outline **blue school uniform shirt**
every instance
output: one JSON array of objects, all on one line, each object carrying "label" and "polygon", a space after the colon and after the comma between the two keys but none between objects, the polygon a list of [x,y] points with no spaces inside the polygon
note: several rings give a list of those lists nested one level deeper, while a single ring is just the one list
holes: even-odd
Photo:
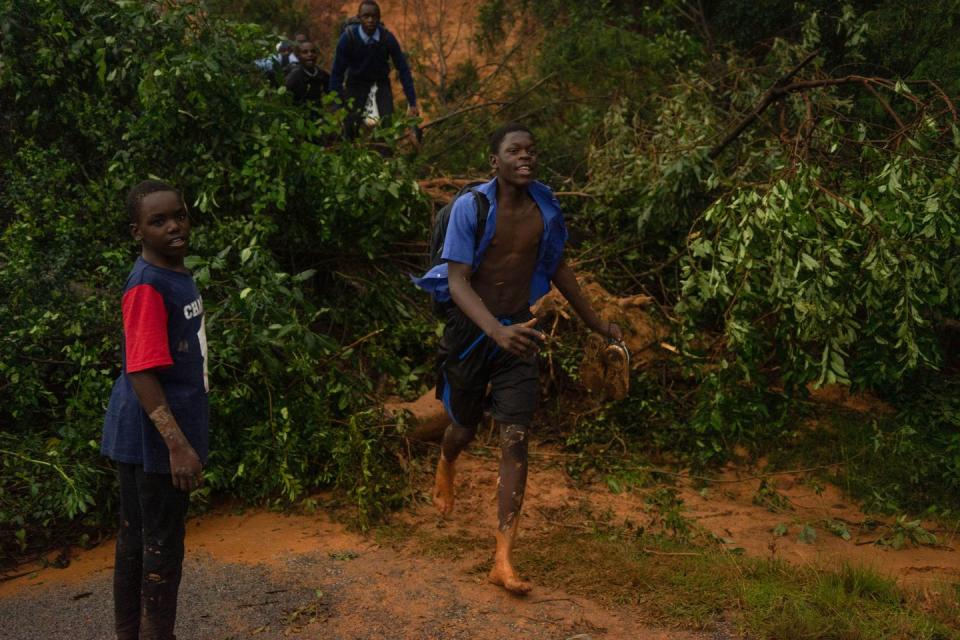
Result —
[{"label": "blue school uniform shirt", "polygon": [[[477,213],[476,199],[470,192],[457,199],[452,208],[441,256],[443,262],[433,267],[420,278],[412,278],[415,284],[432,295],[439,302],[450,301],[447,260],[470,265],[474,271],[478,268],[495,233],[497,210],[497,180],[495,178],[475,189],[485,196],[490,204],[484,231],[478,244],[475,240]],[[529,305],[532,305],[550,290],[552,278],[562,258],[568,235],[558,200],[550,188],[539,182],[533,182],[528,186],[528,191],[536,203],[543,220],[544,226],[539,245],[537,261],[530,285]]]},{"label": "blue school uniform shirt", "polygon": [[364,44],[369,44],[372,42],[380,42],[380,28],[378,27],[374,32],[373,36],[368,36],[364,30],[359,26],[357,26],[357,31],[358,35]]},{"label": "blue school uniform shirt", "polygon": [[123,327],[122,370],[113,387],[104,423],[101,453],[117,462],[142,465],[147,473],[169,473],[169,450],[151,420],[141,406],[127,374],[150,370],[157,375],[170,409],[180,428],[204,465],[207,461],[209,412],[207,370],[207,350],[202,299],[191,274],[154,266],[139,257],[126,281],[122,302]]}]

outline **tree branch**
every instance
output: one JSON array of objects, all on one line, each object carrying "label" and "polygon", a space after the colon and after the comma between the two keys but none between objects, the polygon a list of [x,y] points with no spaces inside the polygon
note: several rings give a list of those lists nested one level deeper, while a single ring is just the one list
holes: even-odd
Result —
[{"label": "tree branch", "polygon": [[511,102],[499,101],[493,101],[472,105],[452,112],[444,115],[429,122],[421,125],[421,129],[425,129],[442,123],[445,121],[468,112],[493,106],[503,106],[511,104]]},{"label": "tree branch", "polygon": [[[494,118],[504,111],[509,107],[518,103],[528,95],[533,92],[546,82],[556,75],[556,73],[550,73],[545,76],[518,94],[511,100],[503,103],[503,105],[493,113]],[[432,161],[446,153],[448,149],[457,145],[474,133],[476,126],[467,131],[440,152],[429,158],[427,162]]]},{"label": "tree branch", "polygon": [[863,81],[862,83],[869,93],[875,97],[890,117],[894,120],[901,131],[905,130],[905,125],[896,112],[892,108],[888,102],[877,92],[869,82]]},{"label": "tree branch", "polygon": [[774,83],[766,92],[759,103],[736,125],[732,131],[725,136],[723,140],[708,153],[708,158],[712,160],[717,158],[727,146],[731,143],[775,101],[780,99],[788,93],[783,90],[789,81],[801,70],[814,59],[819,51],[813,51],[797,65]]}]

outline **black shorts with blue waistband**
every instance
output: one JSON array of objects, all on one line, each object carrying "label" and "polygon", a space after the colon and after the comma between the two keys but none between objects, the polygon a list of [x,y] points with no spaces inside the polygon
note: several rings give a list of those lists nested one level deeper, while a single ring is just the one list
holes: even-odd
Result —
[{"label": "black shorts with blue waistband", "polygon": [[[539,400],[538,363],[536,355],[526,358],[514,355],[502,349],[451,302],[446,310],[447,319],[437,356],[437,398],[442,400],[449,416],[456,425],[474,427],[482,420],[484,408],[488,407],[493,418],[503,424],[530,425]],[[508,325],[526,322],[534,317],[528,308],[508,316],[498,317],[501,324]]]}]

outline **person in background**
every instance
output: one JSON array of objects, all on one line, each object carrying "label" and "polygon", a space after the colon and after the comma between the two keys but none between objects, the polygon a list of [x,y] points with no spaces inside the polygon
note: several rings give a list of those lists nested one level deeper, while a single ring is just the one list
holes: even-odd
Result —
[{"label": "person in background", "polygon": [[[419,113],[412,75],[405,56],[397,39],[380,21],[380,8],[376,0],[363,0],[359,6],[356,20],[348,22],[338,41],[333,62],[329,87],[339,95],[349,110],[345,124],[346,136],[351,139],[357,136],[360,121],[365,112],[371,114],[371,122],[388,119],[394,111],[392,88],[389,80],[390,60],[397,71],[408,103],[407,114],[415,118]],[[368,99],[371,103],[367,109]]]},{"label": "person in background", "polygon": [[317,55],[316,46],[308,40],[299,43],[296,53],[300,63],[288,73],[285,80],[285,86],[292,95],[295,104],[301,104],[308,103],[314,106],[319,106],[328,90],[330,75],[325,71],[316,65]]},{"label": "person in background", "polygon": [[294,51],[294,47],[289,41],[281,41],[276,48],[276,53],[268,57],[256,60],[254,64],[261,73],[274,84],[278,85],[282,79],[286,77],[292,68],[298,64],[298,59]]}]

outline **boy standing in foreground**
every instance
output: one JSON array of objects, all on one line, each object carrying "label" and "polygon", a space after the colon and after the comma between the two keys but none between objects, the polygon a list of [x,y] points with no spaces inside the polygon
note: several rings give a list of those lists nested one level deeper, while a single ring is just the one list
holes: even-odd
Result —
[{"label": "boy standing in foreground", "polygon": [[120,529],[117,539],[114,579],[115,622],[118,640],[173,640],[184,549],[185,519],[190,492],[203,484],[202,468],[208,453],[208,405],[203,304],[192,276],[184,265],[191,225],[182,195],[165,182],[147,180],[130,189],[125,202],[132,234],[143,249],[126,281],[122,302],[123,336],[122,371],[114,385],[104,424],[102,453],[117,463],[120,492]]},{"label": "boy standing in foreground", "polygon": [[559,204],[549,187],[535,181],[537,153],[532,132],[516,122],[500,128],[490,137],[490,163],[497,177],[475,190],[490,204],[482,236],[476,242],[477,203],[473,193],[458,198],[452,209],[441,256],[444,261],[415,282],[441,302],[447,302],[447,320],[438,355],[439,375],[437,391],[452,421],[444,435],[435,481],[434,503],[445,517],[452,511],[454,500],[454,471],[456,458],[474,437],[487,400],[500,432],[501,452],[495,558],[488,580],[515,593],[527,593],[532,586],[519,578],[511,559],[527,477],[527,433],[539,396],[537,354],[544,339],[529,308],[548,291],[552,282],[588,327],[614,340],[623,340],[619,326],[602,321],[582,294],[574,273],[562,257],[567,234]]}]

